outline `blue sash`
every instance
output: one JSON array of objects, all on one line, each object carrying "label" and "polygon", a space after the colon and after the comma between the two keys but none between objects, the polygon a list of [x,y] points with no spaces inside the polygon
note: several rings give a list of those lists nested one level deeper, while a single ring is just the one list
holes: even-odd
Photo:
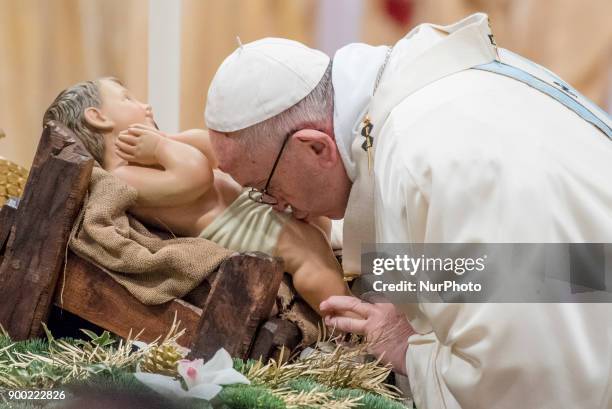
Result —
[{"label": "blue sash", "polygon": [[599,118],[609,118],[609,115],[597,107],[593,104],[597,111],[594,112],[576,99],[579,97],[585,99],[579,92],[556,76],[549,72],[554,78],[554,86],[517,67],[498,61],[493,62],[473,67],[475,69],[491,72],[512,78],[540,91],[556,100],[588,122],[592,124],[612,140],[612,128]]}]

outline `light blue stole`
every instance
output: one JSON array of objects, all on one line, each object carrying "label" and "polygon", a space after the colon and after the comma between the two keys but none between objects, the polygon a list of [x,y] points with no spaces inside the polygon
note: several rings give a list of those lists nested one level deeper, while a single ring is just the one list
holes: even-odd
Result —
[{"label": "light blue stole", "polygon": [[[490,72],[506,76],[521,82],[553,98],[578,115],[586,121],[592,124],[612,140],[612,129],[610,125],[611,120],[610,116],[568,84],[551,72],[536,64],[522,57],[504,50],[504,52],[509,54],[512,58],[517,58],[534,68],[534,70],[544,73],[552,84],[518,67],[506,62],[495,61],[485,64],[476,66],[471,68]],[[582,103],[581,100],[589,102],[590,108]]]}]

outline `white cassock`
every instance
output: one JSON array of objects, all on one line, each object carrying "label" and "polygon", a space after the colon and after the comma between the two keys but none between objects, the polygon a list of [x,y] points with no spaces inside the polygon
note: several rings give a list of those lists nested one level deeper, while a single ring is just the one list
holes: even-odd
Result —
[{"label": "white cassock", "polygon": [[[360,241],[371,239],[363,226],[365,218],[373,222],[376,243],[515,242],[519,243],[594,242],[612,243],[612,142],[601,131],[550,97],[512,78],[468,68],[496,59],[520,65],[524,63],[491,44],[486,15],[478,14],[447,28],[422,24],[395,45],[373,100],[368,107],[377,71],[384,61],[386,48],[356,44],[340,50],[334,58],[333,79],[336,100],[335,129],[341,155],[354,185],[344,223],[345,268],[356,271]],[[406,305],[406,314],[418,333],[410,337],[406,363],[413,396],[419,409],[612,408],[612,304],[425,304]],[[375,153],[370,196],[364,179],[369,179],[366,156],[359,146],[359,124],[365,112],[369,112],[374,124]],[[601,116],[610,127],[609,117]],[[525,65],[524,70],[538,70]]]}]

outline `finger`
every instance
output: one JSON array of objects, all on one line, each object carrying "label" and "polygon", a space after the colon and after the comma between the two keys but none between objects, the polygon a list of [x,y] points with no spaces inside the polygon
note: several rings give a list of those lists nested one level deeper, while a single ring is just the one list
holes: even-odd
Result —
[{"label": "finger", "polygon": [[359,298],[348,296],[332,296],[320,304],[320,308],[321,312],[329,314],[333,313],[334,311],[338,312],[351,311],[360,315],[363,317],[368,317],[373,310],[374,307],[370,304],[359,299]]},{"label": "finger", "polygon": [[158,129],[154,128],[156,127],[153,127],[143,124],[136,123],[129,126],[130,130],[132,128],[142,130],[158,132]]},{"label": "finger", "polygon": [[129,126],[127,131],[129,134],[137,136],[149,131],[149,130],[133,126]]},{"label": "finger", "polygon": [[119,140],[130,145],[135,145],[138,143],[139,139],[139,137],[133,135],[125,134],[121,134],[118,136],[118,140]]},{"label": "finger", "polygon": [[169,137],[167,136],[169,135],[155,127],[143,124],[133,124],[127,129],[129,129],[140,134],[147,133],[164,137]]},{"label": "finger", "polygon": [[343,332],[349,333],[353,333],[362,335],[365,334],[366,320],[359,319],[340,316],[326,316],[325,321],[326,325]]},{"label": "finger", "polygon": [[115,142],[115,146],[121,150],[122,151],[129,154],[135,154],[136,148],[133,146],[118,140],[116,141]]},{"label": "finger", "polygon": [[151,127],[142,123],[132,123],[134,124],[130,124],[129,127],[140,128],[148,129],[152,129]]},{"label": "finger", "polygon": [[134,156],[132,155],[127,154],[119,150],[116,150],[116,154],[122,159],[129,161],[134,160]]}]

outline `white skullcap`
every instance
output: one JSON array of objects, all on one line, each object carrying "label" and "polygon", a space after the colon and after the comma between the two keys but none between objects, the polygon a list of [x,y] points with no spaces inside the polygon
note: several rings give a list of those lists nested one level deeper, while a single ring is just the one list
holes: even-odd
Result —
[{"label": "white skullcap", "polygon": [[330,58],[322,52],[308,47],[296,41],[278,38],[265,38],[241,46],[225,59],[217,71],[209,88],[205,113],[205,119],[207,128],[222,132],[231,132],[243,129],[266,120],[280,113],[294,105],[308,95],[320,82],[330,62]]}]

